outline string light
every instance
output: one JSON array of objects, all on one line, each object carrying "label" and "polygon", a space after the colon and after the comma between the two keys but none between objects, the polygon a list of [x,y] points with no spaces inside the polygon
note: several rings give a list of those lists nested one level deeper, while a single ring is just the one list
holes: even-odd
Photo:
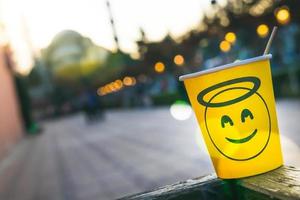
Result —
[{"label": "string light", "polygon": [[275,15],[278,22],[283,25],[287,24],[290,20],[290,13],[287,7],[283,7],[275,11]]},{"label": "string light", "polygon": [[225,40],[231,43],[232,44],[234,44],[236,40],[236,36],[235,33],[231,32],[228,32],[225,36]]},{"label": "string light", "polygon": [[132,83],[132,79],[130,77],[126,76],[125,78],[124,76],[123,83],[125,86],[130,86]]},{"label": "string light", "polygon": [[175,56],[173,60],[176,65],[181,66],[184,64],[184,57],[181,55],[179,54]]},{"label": "string light", "polygon": [[165,70],[165,65],[161,62],[157,62],[154,66],[155,71],[158,73],[163,73]]},{"label": "string light", "polygon": [[263,24],[259,25],[256,30],[256,31],[259,36],[263,38],[267,36],[269,32],[269,29],[267,25]]},{"label": "string light", "polygon": [[219,46],[221,51],[223,52],[227,52],[230,51],[231,47],[231,44],[227,41],[225,40],[221,42]]}]

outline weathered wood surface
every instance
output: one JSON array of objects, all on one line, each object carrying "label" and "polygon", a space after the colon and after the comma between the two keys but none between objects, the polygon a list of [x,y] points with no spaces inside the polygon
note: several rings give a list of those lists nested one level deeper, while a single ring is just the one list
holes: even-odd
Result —
[{"label": "weathered wood surface", "polygon": [[187,199],[191,200],[208,199],[270,199],[300,199],[300,170],[294,167],[284,166],[275,170],[259,175],[237,180],[222,180],[217,178],[214,174],[199,178],[186,181],[163,187],[153,191],[134,195],[123,198],[123,200],[146,199]]},{"label": "weathered wood surface", "polygon": [[215,199],[224,199],[223,194],[219,193],[215,193],[215,189],[220,187],[223,183],[218,179],[217,178],[215,174],[214,174],[194,179],[191,179],[183,182],[179,182],[174,184],[159,188],[156,190],[150,191],[148,192],[122,198],[124,200],[147,199],[194,199],[191,197],[196,195],[194,194],[197,194],[197,198],[202,197],[201,199],[205,199],[211,195],[214,194]]},{"label": "weathered wood surface", "polygon": [[240,182],[241,186],[257,192],[265,194],[271,197],[274,197],[280,199],[300,199],[300,169],[298,168],[288,166],[284,166],[277,169],[267,173],[261,175],[245,178]]}]

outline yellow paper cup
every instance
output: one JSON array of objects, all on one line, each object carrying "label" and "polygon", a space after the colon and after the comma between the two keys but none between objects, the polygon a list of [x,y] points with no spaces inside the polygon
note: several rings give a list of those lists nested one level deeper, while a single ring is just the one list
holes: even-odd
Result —
[{"label": "yellow paper cup", "polygon": [[283,164],[277,120],[270,67],[270,63],[271,55],[266,55],[237,62],[195,73],[182,76],[179,79],[183,81],[199,124],[209,153],[217,175],[221,178],[226,179],[246,177],[266,172],[277,168]]}]

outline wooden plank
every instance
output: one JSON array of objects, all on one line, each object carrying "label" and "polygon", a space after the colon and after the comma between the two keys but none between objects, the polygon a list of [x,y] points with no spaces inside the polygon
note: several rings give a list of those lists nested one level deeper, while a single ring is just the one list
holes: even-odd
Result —
[{"label": "wooden plank", "polygon": [[122,198],[124,200],[149,199],[187,199],[191,200],[210,199],[244,199],[248,200],[253,199],[300,199],[300,170],[293,167],[284,166],[275,170],[259,175],[237,180],[222,180],[217,178],[215,174],[214,174],[199,178],[185,181],[159,188],[155,190]]},{"label": "wooden plank", "polygon": [[207,176],[189,180],[183,182],[179,182],[174,184],[162,187],[155,190],[130,196],[121,199],[125,200],[144,199],[175,199],[181,197],[181,198],[186,195],[191,194],[198,191],[203,190],[205,190],[205,187],[209,185],[210,187],[214,187],[220,184],[222,184],[217,178],[215,174],[213,174]]},{"label": "wooden plank", "polygon": [[242,179],[239,184],[243,187],[250,189],[250,190],[265,194],[271,197],[274,197],[280,199],[300,199],[300,170],[294,167],[288,166],[284,166],[275,170],[259,175]]}]

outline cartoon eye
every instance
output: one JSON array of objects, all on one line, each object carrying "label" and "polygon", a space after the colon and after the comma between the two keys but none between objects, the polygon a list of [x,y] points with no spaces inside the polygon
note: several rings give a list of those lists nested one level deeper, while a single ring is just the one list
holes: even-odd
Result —
[{"label": "cartoon eye", "polygon": [[241,113],[241,121],[244,122],[246,121],[244,120],[248,117],[250,117],[250,119],[253,119],[254,118],[253,115],[250,110],[246,109],[244,109]]},{"label": "cartoon eye", "polygon": [[229,123],[232,127],[233,126],[233,122],[231,118],[229,116],[225,115],[223,115],[221,119],[221,125],[223,129],[225,127],[225,123]]}]

